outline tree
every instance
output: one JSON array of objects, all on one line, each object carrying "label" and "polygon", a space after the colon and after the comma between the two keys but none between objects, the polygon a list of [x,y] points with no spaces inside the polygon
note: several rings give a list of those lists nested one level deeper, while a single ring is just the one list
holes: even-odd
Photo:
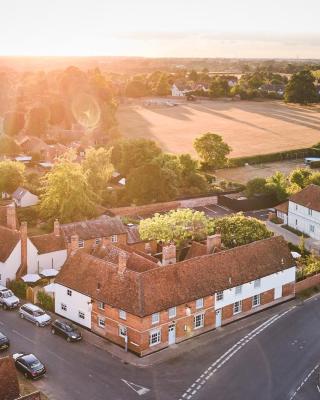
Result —
[{"label": "tree", "polygon": [[40,199],[40,212],[43,218],[51,222],[57,218],[64,223],[90,218],[96,215],[96,203],[97,197],[88,182],[87,176],[83,171],[80,164],[74,162],[67,158],[63,158],[59,162],[55,164],[52,170],[46,174],[43,181],[42,192]]},{"label": "tree", "polygon": [[20,150],[21,150],[20,146],[17,145],[14,139],[6,135],[0,135],[0,154],[11,156],[19,154]]},{"label": "tree", "polygon": [[166,96],[170,94],[171,90],[171,88],[168,82],[168,79],[166,75],[164,73],[160,78],[156,86],[155,90],[155,94],[159,96]]},{"label": "tree", "polygon": [[285,93],[285,101],[290,102],[304,104],[311,103],[317,101],[318,97],[316,89],[314,84],[315,78],[310,71],[304,70],[293,74],[293,75],[286,86]]},{"label": "tree", "polygon": [[309,169],[305,168],[297,168],[293,170],[289,176],[289,181],[291,184],[295,184],[299,186],[301,189],[305,187],[309,184],[309,180],[312,173]]},{"label": "tree", "polygon": [[47,131],[50,115],[50,114],[47,108],[43,106],[36,106],[32,108],[31,108],[28,115],[27,122],[26,130],[28,134],[39,137],[45,135],[46,131]]},{"label": "tree", "polygon": [[278,171],[273,175],[271,176],[266,179],[266,185],[270,192],[274,193],[276,196],[278,201],[281,202],[287,199],[288,196],[287,191],[288,183],[287,179],[285,175],[279,171]]},{"label": "tree", "polygon": [[165,214],[157,214],[153,217],[140,221],[139,228],[140,237],[144,240],[155,240],[159,242],[167,243],[174,242],[180,246],[186,241],[191,239],[198,240],[204,239],[207,235],[209,230],[210,221],[203,212],[191,210],[192,209],[180,209],[176,210],[173,210]]},{"label": "tree", "polygon": [[266,228],[265,224],[258,220],[254,218],[249,218],[245,217],[241,212],[236,214],[212,220],[212,232],[217,233],[217,232],[221,233],[222,238],[222,242],[225,247],[230,248],[243,245],[259,240],[265,239],[271,237],[273,234]]},{"label": "tree", "polygon": [[202,161],[209,167],[216,168],[222,167],[226,164],[227,158],[226,156],[231,152],[231,147],[223,141],[222,137],[216,134],[208,132],[204,134],[200,137],[195,139],[194,143],[194,147]]},{"label": "tree", "polygon": [[189,79],[194,82],[197,82],[199,77],[197,71],[193,70],[192,70],[189,75]]},{"label": "tree", "polygon": [[269,191],[267,185],[266,179],[262,178],[253,178],[247,182],[246,188],[245,192],[247,197],[252,197],[258,195],[267,194]]},{"label": "tree", "polygon": [[18,187],[23,185],[25,178],[24,174],[25,172],[25,167],[23,163],[8,160],[0,162],[0,193],[5,192],[11,194],[15,191]]},{"label": "tree", "polygon": [[139,79],[133,79],[127,84],[126,91],[126,96],[131,97],[143,97],[148,95],[149,94],[149,90],[145,82]]},{"label": "tree", "polygon": [[3,130],[6,135],[11,136],[16,136],[23,128],[25,124],[25,117],[23,112],[14,111],[12,112],[8,112],[4,115],[3,126]]},{"label": "tree", "polygon": [[91,187],[97,194],[101,194],[101,191],[105,190],[108,182],[111,178],[113,170],[113,167],[111,163],[111,157],[112,147],[108,150],[104,148],[100,148],[96,149],[90,147],[86,152],[85,158],[82,164],[83,171],[86,173],[88,182]]}]

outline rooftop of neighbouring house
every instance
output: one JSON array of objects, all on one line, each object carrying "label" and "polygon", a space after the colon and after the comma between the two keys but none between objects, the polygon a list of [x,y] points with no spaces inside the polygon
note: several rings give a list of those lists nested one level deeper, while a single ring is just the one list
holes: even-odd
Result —
[{"label": "rooftop of neighbouring house", "polygon": [[13,359],[9,356],[0,358],[0,400],[16,400],[20,397],[19,384],[16,370]]},{"label": "rooftop of neighbouring house", "polygon": [[0,226],[0,262],[5,262],[11,254],[15,247],[16,247],[20,240],[20,233],[17,231],[15,231],[3,226]]},{"label": "rooftop of neighbouring house", "polygon": [[284,202],[274,207],[277,211],[287,214],[288,213],[288,209],[289,201],[285,201],[287,202]]},{"label": "rooftop of neighbouring house", "polygon": [[19,187],[13,192],[12,197],[12,198],[17,199],[15,200],[20,201],[22,199],[25,194],[30,193],[28,190],[22,187]]},{"label": "rooftop of neighbouring house", "polygon": [[44,254],[57,251],[66,250],[66,245],[65,241],[61,235],[58,236],[53,233],[48,233],[50,234],[44,234],[36,236],[30,237],[30,240],[34,245],[37,249],[39,254]]},{"label": "rooftop of neighbouring house", "polygon": [[118,263],[120,250],[113,246],[98,249],[91,255],[81,252],[77,252],[69,257],[56,279],[57,283],[110,305],[124,310],[134,315],[142,317],[181,304],[211,295],[216,292],[240,285],[294,266],[295,264],[287,244],[282,237],[276,236],[231,249],[211,254],[200,255],[169,265],[160,265],[134,252],[127,254],[128,259],[127,268],[120,270]]},{"label": "rooftop of neighbouring house", "polygon": [[305,188],[289,197],[289,201],[290,201],[316,211],[320,211],[320,186],[312,184],[310,184]]}]

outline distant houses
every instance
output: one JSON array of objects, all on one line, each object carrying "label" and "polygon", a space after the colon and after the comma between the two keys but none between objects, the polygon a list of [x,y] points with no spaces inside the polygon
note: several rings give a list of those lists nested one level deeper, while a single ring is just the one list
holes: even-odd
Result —
[{"label": "distant houses", "polygon": [[18,187],[14,192],[12,195],[12,198],[17,206],[18,207],[26,207],[33,206],[37,204],[38,204],[39,199],[37,195],[33,194],[28,190],[22,187]]}]

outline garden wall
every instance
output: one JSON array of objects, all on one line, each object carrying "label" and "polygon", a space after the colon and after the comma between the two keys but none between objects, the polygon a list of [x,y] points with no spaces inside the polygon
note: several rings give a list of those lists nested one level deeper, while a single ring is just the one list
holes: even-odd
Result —
[{"label": "garden wall", "polygon": [[295,288],[296,293],[298,293],[306,289],[311,288],[320,284],[320,273],[315,275],[314,275],[296,283]]}]

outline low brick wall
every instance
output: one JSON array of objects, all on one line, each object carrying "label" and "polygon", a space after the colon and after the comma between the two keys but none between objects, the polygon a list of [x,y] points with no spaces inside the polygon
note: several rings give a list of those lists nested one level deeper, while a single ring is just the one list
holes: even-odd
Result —
[{"label": "low brick wall", "polygon": [[298,293],[304,290],[315,286],[320,284],[320,273],[315,275],[314,275],[305,279],[301,281],[296,283],[295,287],[296,293]]}]

